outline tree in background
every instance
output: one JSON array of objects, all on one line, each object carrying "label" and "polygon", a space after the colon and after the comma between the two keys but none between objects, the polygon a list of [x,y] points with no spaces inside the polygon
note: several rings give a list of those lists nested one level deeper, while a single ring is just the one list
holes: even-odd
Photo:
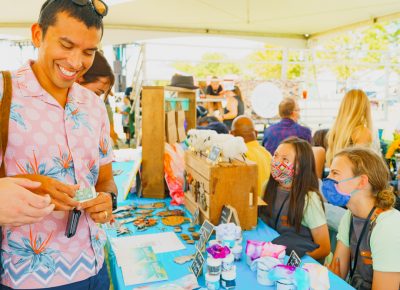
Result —
[{"label": "tree in background", "polygon": [[203,79],[209,76],[216,76],[233,75],[241,75],[241,70],[239,66],[233,63],[228,62],[228,58],[224,54],[218,53],[205,53],[202,57],[200,62],[196,64],[191,64],[184,62],[175,62],[172,66],[177,70],[184,73],[188,74],[193,75],[197,78]]}]

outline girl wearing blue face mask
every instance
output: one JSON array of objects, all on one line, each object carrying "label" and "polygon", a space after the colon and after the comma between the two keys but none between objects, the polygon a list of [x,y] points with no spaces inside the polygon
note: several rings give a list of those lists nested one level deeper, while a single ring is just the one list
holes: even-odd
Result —
[{"label": "girl wearing blue face mask", "polygon": [[[294,248],[298,253],[300,244],[304,245],[303,249],[307,249],[306,253],[315,259],[322,260],[330,253],[330,242],[328,229],[323,204],[322,197],[318,191],[318,180],[316,174],[314,157],[310,144],[302,139],[292,137],[283,141],[278,147],[274,154],[271,166],[271,175],[265,193],[264,199],[268,205],[266,208],[260,211],[261,218],[265,220],[267,224],[279,232],[282,237],[287,237],[286,240],[293,240]],[[308,244],[316,245],[310,251]]]},{"label": "girl wearing blue face mask", "polygon": [[333,260],[329,268],[344,279],[349,277],[349,283],[357,289],[375,289],[396,290],[400,289],[400,212],[393,208],[395,197],[389,185],[389,172],[386,165],[381,157],[371,150],[366,148],[348,148],[336,154],[330,167],[331,171],[327,179],[323,181],[324,194],[328,201],[336,205],[347,206],[348,210],[341,220],[337,237],[338,241]]}]

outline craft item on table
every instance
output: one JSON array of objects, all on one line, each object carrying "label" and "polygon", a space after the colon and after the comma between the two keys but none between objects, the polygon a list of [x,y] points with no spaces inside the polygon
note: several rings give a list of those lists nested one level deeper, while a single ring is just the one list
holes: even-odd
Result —
[{"label": "craft item on table", "polygon": [[188,290],[197,289],[201,286],[198,285],[197,278],[194,274],[189,274],[179,279],[163,284],[158,284],[154,286],[144,286],[136,288],[134,289],[141,290]]},{"label": "craft item on table", "polygon": [[185,215],[184,211],[179,209],[174,209],[176,210],[168,210],[159,212],[155,215],[163,217],[172,216],[183,216]]},{"label": "craft item on table", "polygon": [[121,268],[124,281],[125,285],[130,285],[146,283],[160,281],[168,279],[167,273],[163,266],[158,262],[147,262],[149,263],[132,264],[127,267],[123,267]]},{"label": "craft item on table", "polygon": [[214,230],[214,225],[207,220],[204,220],[204,221],[199,231],[200,235],[200,237],[196,245],[197,249],[203,252],[205,248],[205,246],[207,242],[211,236]]},{"label": "craft item on table", "polygon": [[120,236],[126,234],[131,234],[131,232],[127,227],[121,226],[118,229],[117,227],[116,233],[117,231],[117,236]]},{"label": "craft item on table", "polygon": [[189,235],[185,234],[181,234],[181,238],[186,241],[187,240],[189,240],[190,239]]},{"label": "craft item on table", "polygon": [[156,254],[177,251],[182,250],[186,248],[185,246],[179,238],[173,231],[160,233],[138,235],[115,238],[111,238],[111,244],[118,261],[118,258],[124,257],[125,253],[133,248],[148,246],[151,246]]},{"label": "craft item on table", "polygon": [[145,217],[143,218],[136,218],[135,222],[134,220],[133,223],[134,225],[139,228],[147,227],[151,227],[156,225],[158,221],[154,218],[149,218]]},{"label": "craft item on table", "polygon": [[142,209],[157,209],[164,208],[166,206],[165,202],[154,202],[156,203],[142,204],[138,205],[137,208]]},{"label": "craft item on table", "polygon": [[287,288],[293,285],[296,287],[292,289],[302,290],[308,290],[310,286],[309,273],[305,269],[298,267],[283,265],[278,265],[273,267],[268,274],[268,278],[272,281],[275,281],[277,284],[277,288],[282,287],[279,289],[291,289],[293,288]]},{"label": "craft item on table", "polygon": [[182,216],[169,216],[161,219],[161,220],[164,225],[171,226],[177,226],[187,222],[190,222],[190,219]]},{"label": "craft item on table", "polygon": [[133,215],[131,212],[119,212],[121,213],[113,214],[114,218],[118,219],[122,219],[130,217],[134,216]]},{"label": "craft item on table", "polygon": [[189,227],[188,230],[190,232],[194,232],[195,231],[195,227]]},{"label": "craft item on table", "polygon": [[136,209],[136,206],[134,205],[128,205],[124,206],[121,206],[117,208],[117,209],[113,211],[113,214],[117,214],[124,211],[131,211]]},{"label": "craft item on table", "polygon": [[243,159],[243,157],[242,157],[247,151],[248,150],[242,137],[234,137],[233,135],[227,134],[218,134],[211,137],[211,146],[216,146],[220,148],[221,148],[221,152],[222,158],[225,161],[230,161],[231,159],[238,158]]},{"label": "craft item on table", "polygon": [[190,268],[189,268],[192,273],[197,277],[201,274],[203,269],[203,265],[205,261],[203,256],[201,252],[197,250],[195,256],[191,265]]},{"label": "craft item on table", "polygon": [[270,280],[268,276],[269,271],[276,266],[281,264],[280,260],[276,258],[275,258],[267,256],[256,259],[252,262],[251,267],[250,267],[252,271],[257,271],[257,282],[262,285],[267,286],[273,286],[275,282]]},{"label": "craft item on table", "polygon": [[222,259],[222,270],[225,271],[230,271],[234,265],[234,256],[231,252],[230,254],[226,256],[226,257]]},{"label": "craft item on table", "polygon": [[199,207],[197,206],[192,216],[190,226],[193,227],[199,223],[199,219],[200,211]]},{"label": "craft item on table", "polygon": [[252,261],[261,257],[261,252],[262,254],[263,247],[266,242],[262,241],[260,241],[248,240],[246,244],[246,251],[245,249],[246,257],[246,261],[249,266],[250,266]]},{"label": "craft item on table", "polygon": [[218,244],[216,244],[209,247],[206,250],[209,255],[216,259],[222,259],[228,256],[231,252],[229,248],[225,246],[222,246]]},{"label": "craft item on table", "polygon": [[216,259],[211,256],[208,256],[207,261],[207,272],[212,275],[220,275],[220,274],[222,270],[222,259]]},{"label": "craft item on table", "polygon": [[182,147],[178,144],[171,145],[165,142],[164,165],[165,180],[171,197],[171,205],[180,205],[184,203],[184,192],[183,188],[184,184],[184,174],[185,166],[184,155],[184,151]]},{"label": "craft item on table", "polygon": [[222,288],[227,289],[232,289],[236,287],[236,266],[234,266],[228,271],[222,271],[221,278],[221,284]]},{"label": "craft item on table", "polygon": [[174,262],[178,264],[184,264],[192,260],[193,260],[194,256],[195,255],[184,255],[186,256],[182,256],[176,257],[174,258]]},{"label": "craft item on table", "polygon": [[217,275],[209,273],[206,273],[205,278],[206,286],[208,290],[216,290],[220,289],[220,274]]},{"label": "craft item on table", "polygon": [[174,232],[178,233],[182,232],[182,228],[178,226],[177,226],[175,227],[174,228]]},{"label": "craft item on table", "polygon": [[236,239],[241,238],[241,227],[236,225],[233,223],[229,223],[225,224],[221,224],[216,227],[216,239],[222,243],[223,244],[229,246],[231,249],[235,244]]},{"label": "craft item on table", "polygon": [[293,249],[292,252],[291,252],[288,260],[287,265],[291,266],[300,267],[301,265],[301,260],[297,254]]},{"label": "craft item on table", "polygon": [[162,264],[158,262],[155,254],[152,247],[147,246],[149,247],[133,248],[125,252],[123,256],[118,258],[118,263],[121,268],[125,284],[126,285],[145,283],[157,281],[166,280],[167,278],[167,274]]},{"label": "craft item on table", "polygon": [[79,189],[78,189],[75,194],[74,198],[76,201],[83,202],[91,200],[97,197],[97,193],[95,187],[93,186],[85,188]]},{"label": "craft item on table", "polygon": [[286,247],[286,246],[281,245],[277,245],[270,242],[268,242],[264,244],[262,250],[261,257],[263,257],[267,256],[276,258],[280,260],[282,265],[283,263],[284,265],[284,260],[286,252],[285,253]]},{"label": "craft item on table", "polygon": [[193,240],[199,240],[200,236],[200,234],[195,232],[194,232],[190,235],[192,235]]},{"label": "craft item on table", "polygon": [[234,256],[235,261],[237,261],[241,260],[241,258],[243,247],[241,245],[235,244],[235,245],[232,249],[232,253]]},{"label": "craft item on table", "polygon": [[135,214],[140,215],[148,215],[148,214],[152,215],[154,211],[154,209],[138,209],[140,210],[136,210],[135,213]]},{"label": "craft item on table", "polygon": [[140,162],[140,158],[137,157],[141,156],[141,149],[124,148],[124,149],[113,150],[113,161],[119,162],[134,161],[135,161]]},{"label": "craft item on table", "polygon": [[325,267],[319,264],[315,263],[306,263],[303,265],[303,269],[307,270],[309,274],[310,280],[310,289],[313,290],[326,290],[330,289],[330,285],[328,273],[328,269]]},{"label": "craft item on table", "polygon": [[186,239],[186,243],[190,244],[194,244],[196,242],[194,240],[188,239],[187,241]]},{"label": "craft item on table", "polygon": [[209,149],[211,146],[211,137],[217,135],[217,134],[218,133],[213,130],[202,130],[192,129],[188,131],[188,135],[187,140],[190,150],[199,153]]},{"label": "craft item on table", "polygon": [[120,220],[120,225],[121,225],[133,222],[138,218],[136,217],[132,217],[134,218],[128,218],[121,221]]}]

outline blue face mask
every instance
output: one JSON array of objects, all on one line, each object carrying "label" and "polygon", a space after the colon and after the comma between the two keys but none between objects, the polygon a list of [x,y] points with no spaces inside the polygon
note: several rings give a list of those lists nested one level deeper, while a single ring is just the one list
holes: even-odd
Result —
[{"label": "blue face mask", "polygon": [[329,203],[338,206],[346,206],[350,199],[352,195],[353,194],[359,190],[354,190],[348,194],[347,193],[343,193],[338,190],[337,185],[344,182],[349,181],[358,177],[358,176],[355,177],[349,178],[339,181],[334,180],[330,178],[325,178],[322,183],[322,190],[323,194]]}]

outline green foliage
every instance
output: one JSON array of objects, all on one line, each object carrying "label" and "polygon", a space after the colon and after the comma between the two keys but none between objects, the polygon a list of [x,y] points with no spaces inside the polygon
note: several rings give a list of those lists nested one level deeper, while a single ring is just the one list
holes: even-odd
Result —
[{"label": "green foliage", "polygon": [[227,62],[227,58],[224,54],[218,53],[205,53],[202,57],[201,62],[197,64],[190,64],[183,62],[177,62],[173,64],[174,68],[181,72],[196,76],[198,78],[205,78],[208,76],[223,76],[229,74],[241,74],[241,70],[239,66],[233,63]]}]

